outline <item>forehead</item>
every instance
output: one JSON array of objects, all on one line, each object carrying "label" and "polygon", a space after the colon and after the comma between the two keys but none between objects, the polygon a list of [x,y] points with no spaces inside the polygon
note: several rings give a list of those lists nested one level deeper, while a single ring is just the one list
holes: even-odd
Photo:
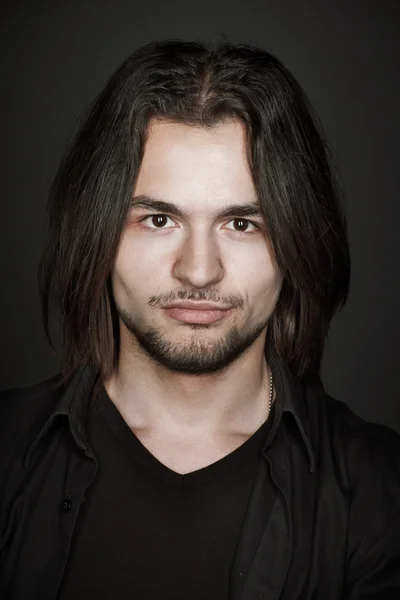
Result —
[{"label": "forehead", "polygon": [[154,118],[150,120],[147,130],[147,147],[157,145],[161,145],[165,142],[172,141],[181,145],[188,145],[200,147],[206,145],[224,146],[227,142],[239,142],[242,146],[245,136],[245,124],[239,120],[229,119],[218,122],[213,127],[203,127],[199,125],[175,122],[164,119]]},{"label": "forehead", "polygon": [[135,188],[135,195],[143,193],[157,197],[165,197],[169,195],[181,195],[181,199],[200,196],[226,199],[234,194],[236,201],[242,196],[248,200],[249,196],[254,196],[254,186],[246,155],[246,132],[244,124],[239,121],[225,121],[210,129],[206,129],[191,125],[154,120],[150,123],[142,161]]}]

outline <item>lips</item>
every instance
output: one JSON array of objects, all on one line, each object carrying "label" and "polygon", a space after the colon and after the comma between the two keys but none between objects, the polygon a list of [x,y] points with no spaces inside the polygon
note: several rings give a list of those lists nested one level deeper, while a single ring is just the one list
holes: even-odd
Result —
[{"label": "lips", "polygon": [[174,308],[194,310],[228,310],[228,308],[219,306],[219,305],[207,302],[196,302],[185,301],[176,303],[169,305],[163,308]]},{"label": "lips", "polygon": [[214,305],[207,303],[182,303],[178,305],[172,305],[165,308],[166,313],[169,317],[182,322],[197,324],[210,324],[220,320],[229,312],[229,309],[225,309],[215,308],[216,305]]}]

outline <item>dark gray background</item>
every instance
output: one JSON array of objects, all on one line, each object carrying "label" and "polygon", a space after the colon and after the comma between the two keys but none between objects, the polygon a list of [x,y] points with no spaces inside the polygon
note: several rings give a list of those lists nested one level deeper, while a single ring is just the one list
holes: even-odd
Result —
[{"label": "dark gray background", "polygon": [[319,113],[336,156],[347,199],[352,261],[351,293],[347,307],[334,318],[324,357],[323,380],[327,392],[348,404],[363,418],[389,425],[400,432],[399,355],[399,272],[400,216],[398,164],[399,110],[399,1],[303,1],[295,0],[174,2],[162,0],[143,2],[95,1],[35,2],[3,2],[1,17],[1,190],[2,194],[1,245],[1,330],[2,334],[0,388],[25,386],[48,377],[59,369],[42,332],[36,275],[42,242],[46,196],[67,139],[81,112],[128,53],[146,42],[170,36],[205,41],[222,34],[234,42],[255,43],[277,55],[300,81]]}]

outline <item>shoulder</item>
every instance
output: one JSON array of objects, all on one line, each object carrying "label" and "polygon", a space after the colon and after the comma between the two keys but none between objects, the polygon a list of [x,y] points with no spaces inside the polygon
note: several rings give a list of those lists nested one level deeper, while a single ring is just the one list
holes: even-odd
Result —
[{"label": "shoulder", "polygon": [[6,389],[0,391],[0,470],[4,467],[4,463],[9,462],[15,456],[24,440],[35,427],[36,423],[38,427],[50,412],[60,391],[61,374],[56,374],[51,377],[26,387]]},{"label": "shoulder", "polygon": [[390,463],[399,468],[400,462],[400,434],[392,428],[380,423],[368,421],[359,415],[346,403],[333,397],[324,391],[324,399],[327,423],[330,430],[333,441],[338,443],[347,455],[347,461],[353,469],[356,464],[358,468],[364,465],[371,467],[375,465],[385,466]]},{"label": "shoulder", "polygon": [[367,494],[370,499],[376,496],[377,501],[382,497],[382,505],[388,510],[400,509],[400,434],[392,428],[383,424],[369,421],[363,418],[345,402],[334,397],[325,391],[322,384],[312,388],[306,396],[307,425],[320,463],[324,465],[330,462],[342,485],[349,490],[354,499],[359,490],[366,491],[371,487]]},{"label": "shoulder", "polygon": [[56,393],[58,384],[61,380],[60,374],[56,374],[51,377],[28,386],[23,387],[6,389],[0,390],[0,423],[4,423],[7,418],[15,418],[19,415],[26,415],[30,409],[36,409],[42,404],[50,400]]},{"label": "shoulder", "polygon": [[360,417],[346,404],[327,395],[326,400],[326,413],[332,424],[332,442],[335,448],[335,468],[337,473],[345,471],[346,485],[346,502],[348,509],[347,549],[346,554],[346,595],[357,597],[397,597],[400,583],[400,435],[393,429],[383,424],[368,421]]},{"label": "shoulder", "polygon": [[325,417],[321,422],[328,432],[327,439],[332,458],[333,467],[337,476],[346,489],[351,517],[351,531],[349,543],[356,540],[364,545],[371,539],[377,539],[393,520],[399,521],[400,515],[400,436],[398,432],[383,424],[368,421],[360,416],[347,404],[324,392],[323,402]]},{"label": "shoulder", "polygon": [[366,420],[358,414],[350,405],[328,393],[320,381],[316,384],[307,385],[303,388],[305,393],[303,397],[305,401],[306,419],[313,435],[318,437],[325,433],[332,445],[338,445],[343,449],[371,453],[375,456],[384,456],[394,450],[400,451],[400,435],[395,429],[383,424]]}]

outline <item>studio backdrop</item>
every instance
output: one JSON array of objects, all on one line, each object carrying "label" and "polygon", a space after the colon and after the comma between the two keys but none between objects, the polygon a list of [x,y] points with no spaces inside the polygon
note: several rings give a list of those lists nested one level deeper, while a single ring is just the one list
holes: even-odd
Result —
[{"label": "studio backdrop", "polygon": [[400,432],[399,353],[400,325],[399,260],[400,256],[399,145],[399,46],[400,4],[394,0],[374,3],[367,0],[337,1],[306,0],[302,2],[292,0],[175,2],[126,0],[53,2],[38,0],[34,2],[8,1],[2,3],[1,35],[1,198],[0,245],[1,267],[1,355],[0,388],[23,387],[57,373],[59,367],[42,330],[37,274],[45,227],[45,209],[48,192],[60,159],[79,117],[123,59],[137,47],[163,37],[207,42],[216,38],[258,45],[277,56],[301,83],[320,117],[334,154],[345,199],[349,228],[352,265],[350,297],[346,306],[333,320],[325,350],[322,379],[327,392],[350,405],[362,418],[386,424]]}]

